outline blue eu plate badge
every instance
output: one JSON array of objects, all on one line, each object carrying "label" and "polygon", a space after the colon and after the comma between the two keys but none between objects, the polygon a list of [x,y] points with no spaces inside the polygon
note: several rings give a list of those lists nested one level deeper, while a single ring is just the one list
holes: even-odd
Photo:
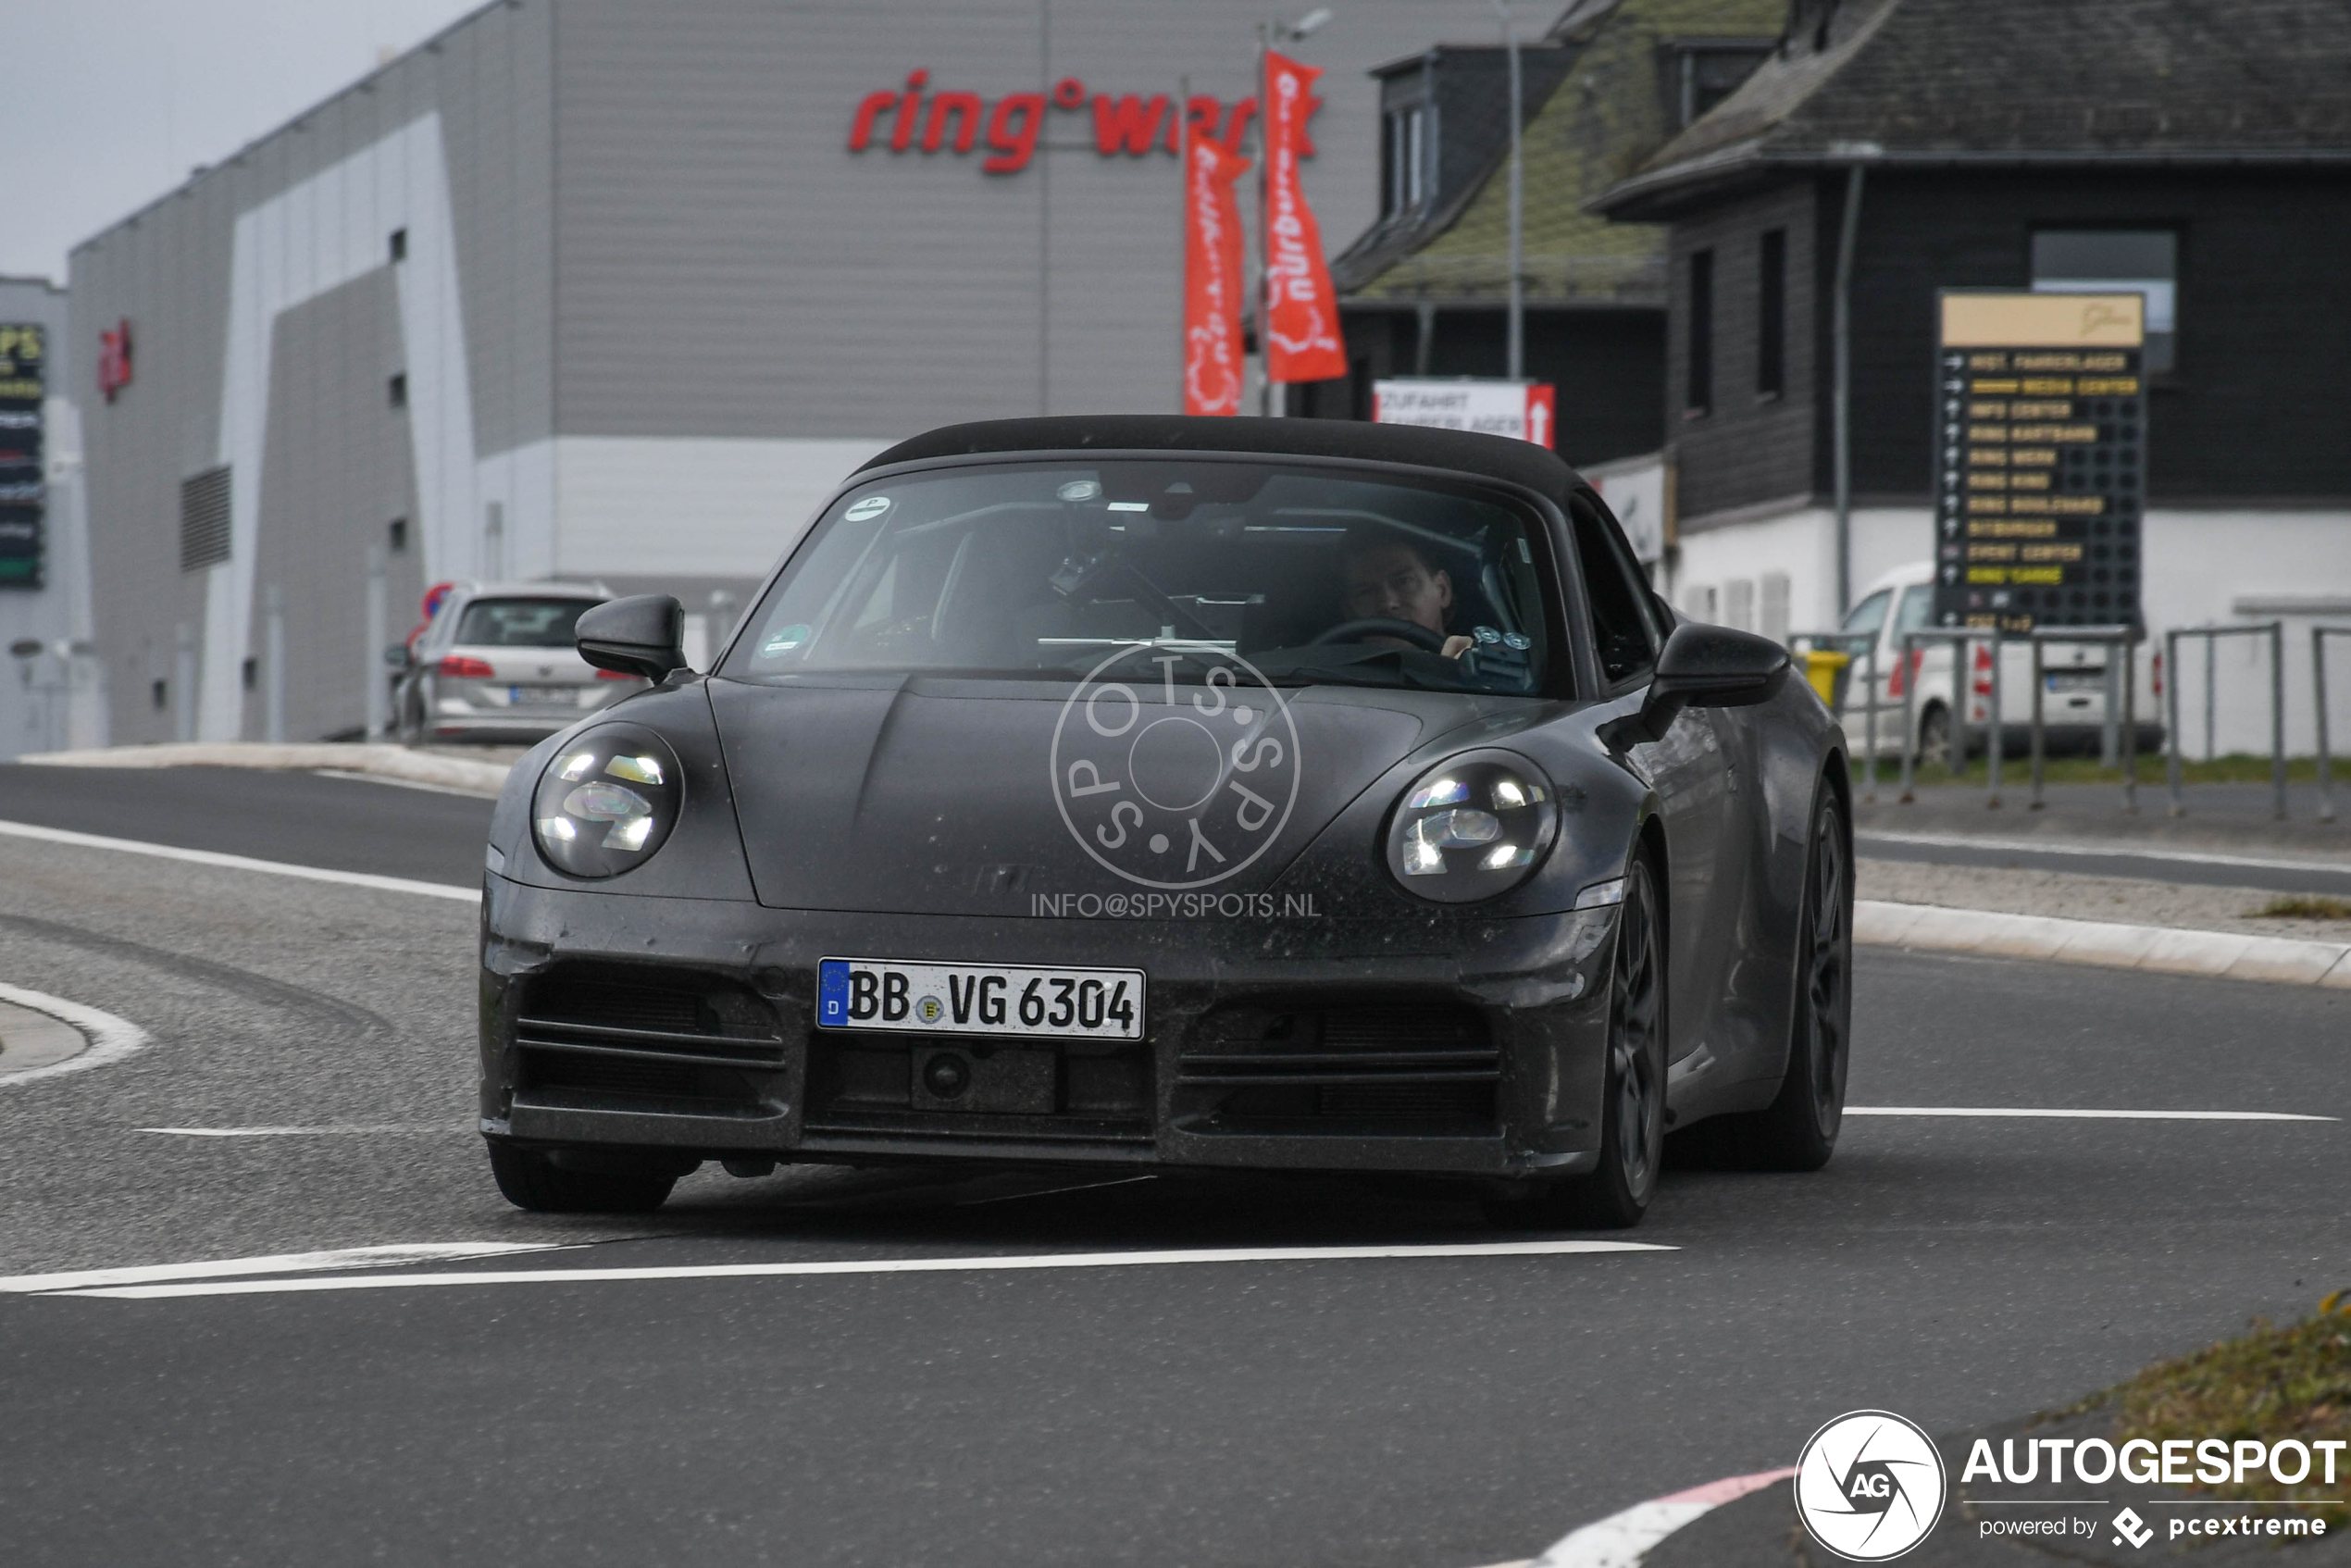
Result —
[{"label": "blue eu plate badge", "polygon": [[851,990],[851,964],[844,959],[825,959],[820,962],[818,979],[818,1022],[821,1027],[839,1027],[846,1026]]}]

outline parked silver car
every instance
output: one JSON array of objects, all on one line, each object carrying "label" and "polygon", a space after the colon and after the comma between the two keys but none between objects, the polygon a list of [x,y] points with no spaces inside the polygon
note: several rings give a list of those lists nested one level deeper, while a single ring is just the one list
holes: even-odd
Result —
[{"label": "parked silver car", "polygon": [[640,678],[597,670],[581,659],[574,645],[574,628],[581,612],[611,597],[602,587],[542,583],[460,583],[442,600],[428,627],[408,650],[393,650],[397,669],[394,707],[400,737],[410,745],[429,741],[535,742],[644,687]]}]

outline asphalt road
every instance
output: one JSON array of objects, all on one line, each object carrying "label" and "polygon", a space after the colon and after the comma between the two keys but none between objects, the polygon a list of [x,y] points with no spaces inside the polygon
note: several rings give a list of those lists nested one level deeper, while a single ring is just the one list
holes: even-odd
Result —
[{"label": "asphalt road", "polygon": [[[1854,1117],[1832,1167],[1809,1177],[1673,1171],[1638,1239],[1676,1250],[1598,1256],[1407,1258],[461,1287],[137,1300],[0,1294],[0,1545],[11,1563],[598,1562],[1332,1565],[1463,1568],[1531,1556],[1574,1525],[1663,1491],[1787,1463],[1822,1419],[1873,1405],[1949,1432],[2061,1401],[2351,1281],[2351,1221],[2339,1198],[2351,1123]],[[464,904],[0,837],[0,979],[120,1014],[154,1038],[126,1061],[0,1090],[0,1273],[152,1264],[391,1242],[551,1240],[582,1245],[456,1271],[926,1258],[1151,1249],[1493,1241],[1474,1207],[1435,1194],[1341,1181],[1164,1177],[1066,1191],[1075,1179],[802,1170],[743,1182],[706,1169],[657,1216],[617,1223],[528,1217],[498,1199],[469,1123],[471,910]],[[2351,993],[1864,951],[1860,959],[1852,1099],[1859,1105],[2271,1111],[2351,1116],[2342,1062]],[[294,790],[351,789],[395,842],[444,797],[317,778]],[[288,1136],[206,1138],[140,1128],[324,1128]],[[348,854],[378,828],[339,836],[323,815],[304,831]]]},{"label": "asphalt road", "polygon": [[493,803],[489,798],[310,772],[205,767],[108,769],[0,764],[0,820],[281,862],[476,887],[482,876],[482,851]]}]

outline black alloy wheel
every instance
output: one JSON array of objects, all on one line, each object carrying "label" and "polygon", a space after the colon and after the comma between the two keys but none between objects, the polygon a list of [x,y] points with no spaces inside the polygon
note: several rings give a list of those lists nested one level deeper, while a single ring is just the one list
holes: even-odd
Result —
[{"label": "black alloy wheel", "polygon": [[1664,1151],[1666,1000],[1666,932],[1658,910],[1654,877],[1646,856],[1636,854],[1628,867],[1611,961],[1606,1071],[1601,1108],[1602,1141],[1598,1168],[1586,1176],[1545,1183],[1527,1194],[1491,1199],[1486,1205],[1489,1218],[1499,1225],[1532,1227],[1624,1228],[1639,1224],[1656,1190]]},{"label": "black alloy wheel", "polygon": [[1849,1062],[1851,1003],[1853,890],[1850,874],[1850,843],[1841,805],[1833,789],[1823,780],[1814,810],[1797,947],[1788,1062],[1779,1095],[1766,1111],[1725,1119],[1739,1146],[1740,1164],[1757,1169],[1811,1172],[1829,1163],[1841,1129]]},{"label": "black alloy wheel", "polygon": [[488,1145],[493,1175],[503,1195],[516,1207],[537,1213],[615,1213],[653,1212],[665,1202],[678,1176],[674,1167],[648,1165],[641,1169],[583,1170],[559,1165],[548,1152],[493,1141]]}]

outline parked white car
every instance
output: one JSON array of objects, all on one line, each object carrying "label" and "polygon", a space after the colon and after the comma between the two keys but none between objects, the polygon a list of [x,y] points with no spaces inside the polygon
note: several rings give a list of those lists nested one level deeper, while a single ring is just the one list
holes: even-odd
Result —
[{"label": "parked white car", "polygon": [[[1931,626],[1934,564],[1923,560],[1890,571],[1865,588],[1839,629],[1852,638],[1840,645],[1854,657],[1846,680],[1842,721],[1856,757],[1862,753],[1867,729],[1868,651],[1874,647],[1878,750],[1882,758],[1900,754],[1906,684],[1917,683],[1910,712],[1921,758],[1947,764],[1954,698],[1952,644],[1937,641],[1914,653],[1907,671],[1900,652],[1900,634]],[[2044,720],[2049,754],[2100,752],[2110,696],[2120,703],[2120,691],[2109,686],[2108,646],[2051,641],[2044,644]],[[2022,755],[2030,749],[2032,647],[2021,640],[2004,645],[2001,667],[2002,729],[2007,755]],[[1965,713],[1967,753],[1984,750],[1991,722],[1991,659],[1988,645],[1972,645]],[[2136,713],[2137,750],[2143,755],[2160,751],[2163,734],[2143,662]]]},{"label": "parked white car", "polygon": [[464,582],[454,586],[406,654],[392,649],[397,674],[394,707],[400,737],[410,745],[428,741],[535,742],[646,686],[642,679],[595,669],[577,653],[573,629],[581,612],[612,597],[602,586]]}]

